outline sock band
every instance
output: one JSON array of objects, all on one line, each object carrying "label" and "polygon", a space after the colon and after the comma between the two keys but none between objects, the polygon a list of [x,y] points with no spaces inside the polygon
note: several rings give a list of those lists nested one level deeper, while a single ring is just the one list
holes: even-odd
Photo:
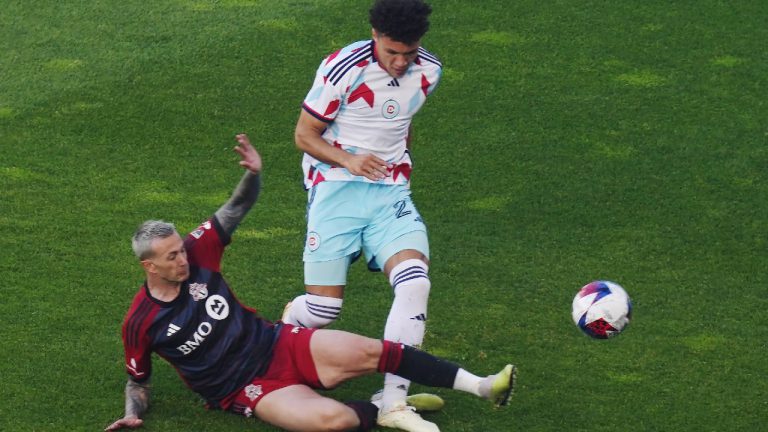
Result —
[{"label": "sock band", "polygon": [[393,268],[390,273],[390,283],[393,289],[396,290],[398,285],[409,280],[421,277],[428,279],[428,268],[425,262],[418,259],[410,259],[402,262]]},{"label": "sock band", "polygon": [[327,326],[334,322],[339,316],[343,302],[343,299],[332,297],[323,296],[307,293],[295,298],[292,302],[289,313],[284,322],[302,327],[315,328],[322,328]]},{"label": "sock band", "polygon": [[335,320],[339,316],[341,309],[340,305],[337,306],[336,303],[340,303],[342,302],[333,300],[341,300],[330,297],[317,296],[310,294],[306,294],[305,301],[307,309],[311,314],[317,317]]},{"label": "sock band", "polygon": [[381,373],[394,373],[399,368],[402,358],[403,349],[404,345],[386,340],[382,340],[383,345],[382,349],[382,353],[377,366],[377,371]]}]

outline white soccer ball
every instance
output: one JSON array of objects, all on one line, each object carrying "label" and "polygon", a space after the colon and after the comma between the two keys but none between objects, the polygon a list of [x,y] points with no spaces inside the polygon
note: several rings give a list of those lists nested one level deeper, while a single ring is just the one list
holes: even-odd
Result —
[{"label": "white soccer ball", "polygon": [[609,281],[594,281],[581,288],[574,298],[572,305],[572,319],[582,331],[593,338],[606,339],[617,335],[624,330],[631,319],[632,307],[630,298],[626,291],[617,283]]}]

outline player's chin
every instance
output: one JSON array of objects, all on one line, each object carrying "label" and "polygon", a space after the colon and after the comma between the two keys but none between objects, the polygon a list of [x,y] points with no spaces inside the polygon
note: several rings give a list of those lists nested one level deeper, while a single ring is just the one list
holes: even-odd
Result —
[{"label": "player's chin", "polygon": [[186,281],[189,277],[190,273],[188,268],[181,270],[177,273],[177,280],[178,282],[182,282]]},{"label": "player's chin", "polygon": [[403,68],[399,68],[392,66],[390,66],[385,68],[389,75],[393,77],[394,78],[401,78],[404,76],[408,69],[408,67]]}]

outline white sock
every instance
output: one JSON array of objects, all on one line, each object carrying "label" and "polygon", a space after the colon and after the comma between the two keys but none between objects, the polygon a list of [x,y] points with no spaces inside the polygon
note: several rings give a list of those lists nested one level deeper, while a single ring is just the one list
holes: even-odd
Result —
[{"label": "white sock", "polygon": [[482,394],[481,385],[484,381],[489,381],[488,387],[485,393],[490,394],[490,384],[493,381],[486,378],[482,378],[469,372],[464,369],[460,368],[457,374],[453,385],[453,389],[462,391],[479,396],[486,397],[488,396]]},{"label": "white sock", "polygon": [[410,385],[410,381],[399,376],[387,373],[385,377],[381,403],[381,411],[387,411],[396,406],[405,405],[409,387]]},{"label": "white sock", "polygon": [[[390,273],[390,282],[394,291],[394,298],[384,331],[384,339],[417,347],[421,346],[424,337],[427,314],[427,302],[431,285],[428,275],[428,267],[423,261],[416,259],[409,259],[395,266]],[[396,404],[405,404],[410,381],[401,377],[386,373],[382,398],[382,404],[384,411]]]},{"label": "white sock", "polygon": [[293,300],[287,316],[285,317],[284,322],[298,326],[314,328],[322,328],[327,326],[337,319],[340,313],[343,299],[332,297],[321,296],[308,293],[297,297]]}]

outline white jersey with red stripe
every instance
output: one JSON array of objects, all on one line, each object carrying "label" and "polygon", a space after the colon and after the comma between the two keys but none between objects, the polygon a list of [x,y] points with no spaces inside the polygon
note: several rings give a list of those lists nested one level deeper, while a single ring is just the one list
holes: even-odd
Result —
[{"label": "white jersey with red stripe", "polygon": [[[412,117],[419,110],[438,84],[442,73],[442,65],[436,57],[423,48],[419,47],[417,58],[401,78],[393,78],[377,61],[375,40],[367,40],[353,43],[327,57],[318,68],[313,85],[303,103],[303,109],[316,118],[328,124],[322,136],[328,143],[354,154],[373,154],[393,165],[391,174],[378,182],[389,184],[409,184],[412,162],[407,147],[408,136]],[[322,181],[371,181],[362,176],[354,176],[345,169],[324,163],[305,153],[303,160],[305,186],[309,188]]]}]

